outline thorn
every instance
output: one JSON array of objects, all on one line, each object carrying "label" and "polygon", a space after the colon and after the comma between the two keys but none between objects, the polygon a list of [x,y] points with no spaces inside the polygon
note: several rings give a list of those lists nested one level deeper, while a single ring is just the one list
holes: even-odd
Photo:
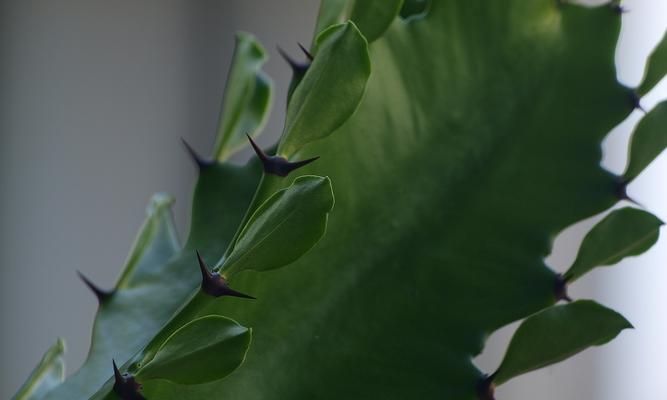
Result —
[{"label": "thorn", "polygon": [[629,184],[629,182],[624,180],[623,176],[618,176],[617,178],[615,192],[616,197],[620,200],[624,200],[629,202],[640,208],[646,208],[642,204],[630,197],[627,192],[627,187]]},{"label": "thorn", "polygon": [[245,133],[248,138],[253,149],[260,160],[261,160],[262,164],[266,165],[270,158],[256,143],[249,134]]},{"label": "thorn", "polygon": [[641,98],[639,94],[636,90],[632,89],[630,93],[631,101],[632,105],[634,109],[638,109],[646,114],[646,110],[642,107],[641,102]]},{"label": "thorn", "polygon": [[621,5],[620,2],[613,2],[609,4],[611,5],[610,6],[612,10],[612,11],[618,15],[621,15],[626,13],[630,11],[629,10]]},{"label": "thorn", "polygon": [[305,55],[311,62],[314,60],[314,56],[300,43],[297,43],[299,47]]},{"label": "thorn", "polygon": [[495,374],[490,375],[484,375],[478,383],[477,386],[478,400],[494,400],[495,385],[493,381]]},{"label": "thorn", "polygon": [[113,391],[123,400],[146,400],[146,398],[140,394],[141,386],[130,373],[126,373],[121,374],[120,370],[117,367],[115,360],[112,359],[114,374],[114,381]]},{"label": "thorn", "polygon": [[[284,51],[281,47],[277,46],[277,50],[284,60],[289,64],[293,71],[294,75],[301,76],[305,74],[309,67],[311,63],[300,63],[295,60]],[[307,52],[307,56],[311,53]]]},{"label": "thorn", "polygon": [[572,300],[569,296],[567,292],[567,285],[569,278],[562,275],[558,273],[555,285],[555,292],[557,301],[563,300],[567,302],[572,302]]},{"label": "thorn", "polygon": [[234,290],[229,287],[228,283],[219,273],[215,272],[211,273],[207,267],[199,252],[196,250],[199,265],[202,276],[202,281],[201,288],[203,292],[214,297],[229,296],[250,299],[256,299],[256,298]]},{"label": "thorn", "polygon": [[191,158],[195,163],[199,169],[204,169],[202,168],[208,167],[214,164],[213,161],[202,158],[189,144],[183,137],[181,140]]},{"label": "thorn", "polygon": [[103,290],[97,286],[84,275],[80,271],[76,270],[79,277],[89,289],[93,292],[97,299],[100,304],[108,300],[115,292],[115,290]]},{"label": "thorn", "polygon": [[114,372],[115,381],[118,382],[122,382],[124,379],[116,364],[114,359],[112,359],[112,361]]},{"label": "thorn", "polygon": [[264,171],[268,174],[279,175],[277,176],[285,177],[293,171],[310,163],[320,158],[319,156],[300,161],[292,162],[287,161],[284,157],[276,156],[268,156],[254,141],[248,133],[247,136],[255,152],[262,163]]}]

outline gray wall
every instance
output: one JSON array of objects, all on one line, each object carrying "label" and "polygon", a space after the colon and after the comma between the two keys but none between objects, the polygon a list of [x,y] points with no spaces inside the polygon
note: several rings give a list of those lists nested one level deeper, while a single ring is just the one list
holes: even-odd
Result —
[{"label": "gray wall", "polygon": [[[68,341],[68,371],[74,371],[85,358],[96,302],[75,276],[77,268],[105,287],[113,284],[142,220],[146,201],[155,191],[166,191],[176,196],[175,217],[181,232],[185,231],[195,173],[178,140],[182,136],[200,150],[211,149],[220,99],[233,46],[233,33],[240,29],[255,33],[273,56],[266,67],[279,89],[268,133],[274,137],[281,129],[285,92],[291,73],[274,51],[276,43],[297,54],[295,42],[309,42],[317,7],[317,1],[184,1],[6,0],[0,4],[0,133],[0,271],[2,328],[0,336],[0,398],[8,398],[28,374],[47,347],[60,335]],[[604,348],[589,351],[562,364],[517,379],[499,390],[500,399],[598,399],[659,398],[662,370],[667,353],[667,324],[660,307],[667,303],[667,241],[663,238],[658,246],[646,254],[574,286],[574,296],[592,296],[624,312],[638,328]],[[667,25],[667,2],[659,0],[626,1],[630,13],[623,16],[626,29],[619,46],[620,79],[632,84],[640,80],[643,59]],[[667,172],[667,158],[663,156],[631,188],[631,194],[667,220],[667,188],[658,186]],[[628,127],[638,119],[636,114],[622,128],[613,132],[606,144],[605,165],[619,172],[624,166]],[[586,222],[559,238],[551,263],[557,270],[566,268],[584,231]],[[509,327],[492,336],[488,349],[476,360],[484,370],[496,367],[513,327]],[[667,94],[666,84],[647,101],[648,106]]]}]

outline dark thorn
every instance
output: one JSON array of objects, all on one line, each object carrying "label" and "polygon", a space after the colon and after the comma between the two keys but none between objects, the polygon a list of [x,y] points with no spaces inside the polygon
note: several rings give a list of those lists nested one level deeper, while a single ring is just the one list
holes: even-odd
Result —
[{"label": "dark thorn", "polygon": [[266,165],[269,160],[270,157],[259,147],[249,134],[246,134],[254,151],[263,164]]},{"label": "dark thorn", "polygon": [[114,359],[112,359],[112,361],[114,372],[115,382],[122,382],[124,379],[116,364]]},{"label": "dark thorn", "polygon": [[310,163],[318,159],[319,157],[315,157],[304,160],[294,162],[290,162],[284,158],[279,156],[268,156],[254,141],[249,135],[247,135],[252,147],[260,160],[262,162],[264,171],[268,174],[279,175],[277,176],[285,177],[293,171]]},{"label": "dark thorn", "polygon": [[299,47],[305,55],[311,62],[314,60],[314,56],[300,43],[297,43]]},{"label": "dark thorn", "polygon": [[229,296],[250,299],[256,299],[256,298],[234,290],[230,288],[227,282],[219,273],[215,272],[211,273],[207,267],[199,252],[196,251],[199,265],[202,276],[202,281],[201,288],[203,292],[214,297]]},{"label": "dark thorn", "polygon": [[646,110],[642,107],[641,102],[641,98],[639,94],[636,90],[631,90],[630,95],[631,103],[633,107],[633,109],[638,109],[646,114]]},{"label": "dark thorn", "polygon": [[294,75],[303,76],[306,72],[310,65],[310,63],[300,63],[295,60],[284,51],[281,47],[277,46],[277,50],[284,60],[289,64],[293,71]]},{"label": "dark thorn", "polygon": [[181,138],[181,140],[186,149],[188,153],[199,169],[201,169],[213,165],[214,163],[213,161],[202,158],[189,144],[185,139]]},{"label": "dark thorn", "polygon": [[115,290],[103,290],[97,286],[84,275],[80,271],[76,271],[79,277],[89,289],[93,292],[97,299],[100,304],[108,300],[115,292]]},{"label": "dark thorn", "polygon": [[494,393],[495,389],[495,385],[493,381],[495,374],[490,375],[484,375],[477,385],[477,391],[479,400],[495,400]]},{"label": "dark thorn", "polygon": [[618,199],[627,201],[641,208],[645,208],[644,206],[629,196],[627,192],[627,187],[629,184],[629,182],[624,180],[623,176],[618,176],[616,181],[615,194]]},{"label": "dark thorn", "polygon": [[146,398],[140,394],[141,386],[130,373],[126,373],[121,374],[120,370],[117,367],[115,360],[112,359],[114,374],[114,381],[113,391],[123,400],[146,400]]},{"label": "dark thorn", "polygon": [[628,12],[629,10],[622,6],[617,2],[614,2],[610,4],[610,6],[613,12],[619,15],[621,15]]},{"label": "dark thorn", "polygon": [[557,301],[563,300],[567,302],[572,302],[572,300],[569,296],[567,292],[567,285],[569,278],[563,276],[560,273],[557,277],[555,285],[555,292]]}]

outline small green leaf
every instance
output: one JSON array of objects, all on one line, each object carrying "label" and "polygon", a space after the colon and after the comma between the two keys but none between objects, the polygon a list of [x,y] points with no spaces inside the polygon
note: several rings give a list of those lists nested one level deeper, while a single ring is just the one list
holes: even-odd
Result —
[{"label": "small green leaf", "polygon": [[550,307],[525,319],[519,327],[512,338],[504,358],[498,370],[494,375],[494,382],[499,385],[517,376],[564,360],[584,350],[589,347],[602,345],[613,339],[624,329],[632,328],[631,324],[620,314],[597,303],[589,300],[580,300],[569,304]]},{"label": "small green leaf", "polygon": [[172,334],[156,353],[155,357],[138,371],[137,380],[163,379],[182,384],[199,384],[220,379],[228,375],[241,365],[244,360],[251,341],[251,330],[226,317],[211,315],[193,320]]},{"label": "small green leaf", "polygon": [[659,234],[659,228],[664,223],[650,213],[638,209],[626,207],[612,212],[595,226],[591,230],[584,238],[575,261],[565,274],[565,278],[571,282],[577,279],[596,267],[615,264],[626,257],[640,254],[647,250],[657,241]]},{"label": "small green leaf", "polygon": [[295,90],[289,103],[283,137],[278,150],[278,154],[288,159],[305,144],[326,137],[342,125],[354,113],[362,99],[370,73],[370,62],[366,40],[352,22],[328,28],[318,36],[315,58],[304,77]]},{"label": "small green leaf", "polygon": [[644,78],[641,84],[637,90],[640,95],[643,95],[647,93],[664,77],[667,72],[667,31],[658,45],[649,57],[647,63],[644,75]]},{"label": "small green leaf", "polygon": [[400,11],[403,4],[403,0],[356,0],[351,13],[350,19],[353,20],[368,41],[370,43],[379,38],[392,23]]},{"label": "small green leaf", "polygon": [[236,38],[236,46],[224,96],[213,157],[219,161],[223,161],[247,145],[246,133],[256,136],[264,126],[270,113],[273,85],[271,80],[261,69],[267,58],[265,50],[252,34],[238,32]]},{"label": "small green leaf", "polygon": [[648,113],[638,124],[632,136],[629,153],[629,163],[623,176],[626,181],[630,181],[638,176],[667,146],[667,101],[663,101]]},{"label": "small green leaf", "polygon": [[226,276],[241,270],[248,269],[262,271],[278,268],[293,262],[315,245],[324,234],[326,229],[328,214],[333,209],[334,199],[329,177],[309,176],[302,176],[295,179],[292,185],[275,193],[257,208],[244,227],[232,252],[222,265],[221,270]]},{"label": "small green leaf", "polygon": [[45,394],[63,381],[65,373],[65,366],[63,358],[65,347],[64,343],[62,339],[58,339],[54,345],[49,348],[38,365],[33,371],[25,383],[12,398],[12,400],[38,400]]}]

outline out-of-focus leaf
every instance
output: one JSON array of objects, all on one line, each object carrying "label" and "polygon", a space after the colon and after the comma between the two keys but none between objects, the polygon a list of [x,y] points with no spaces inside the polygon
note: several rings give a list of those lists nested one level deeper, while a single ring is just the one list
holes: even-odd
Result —
[{"label": "out-of-focus leaf", "polygon": [[253,35],[241,31],[236,38],[236,46],[224,96],[213,154],[215,159],[223,161],[248,144],[246,134],[253,136],[258,135],[265,124],[270,113],[273,91],[273,85],[271,80],[261,69],[267,59],[266,51]]},{"label": "out-of-focus leaf", "polygon": [[24,384],[12,398],[12,400],[39,400],[49,391],[60,384],[63,380],[65,375],[65,366],[63,358],[65,347],[63,339],[58,339],[56,343],[51,347],[47,351],[38,365],[33,371]]}]

